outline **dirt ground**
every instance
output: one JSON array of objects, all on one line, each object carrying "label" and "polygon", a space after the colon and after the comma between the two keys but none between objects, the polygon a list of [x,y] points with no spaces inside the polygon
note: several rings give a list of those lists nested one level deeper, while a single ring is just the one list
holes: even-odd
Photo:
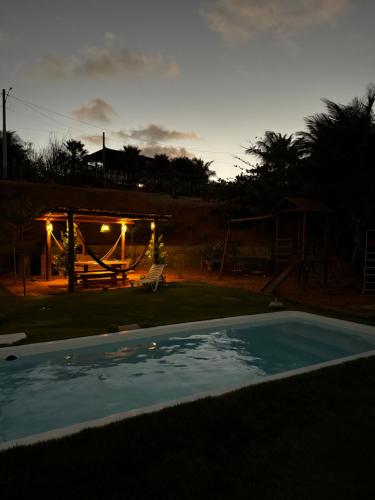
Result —
[{"label": "dirt ground", "polygon": [[[325,287],[316,282],[307,283],[305,288],[299,283],[296,275],[292,275],[281,286],[277,292],[272,295],[307,307],[318,308],[375,321],[375,293],[362,294],[358,288],[349,283],[345,285],[341,284],[329,285]],[[240,287],[255,292],[259,292],[269,278],[256,275],[245,277],[224,276],[221,281],[216,274],[208,275],[196,270],[186,270],[182,276],[177,274],[172,270],[167,270],[167,281],[171,283],[176,282],[203,282],[217,286],[232,287]],[[67,289],[67,280],[63,278],[55,278],[47,282],[42,278],[27,279],[26,287],[27,295],[31,296],[66,293]],[[15,285],[11,276],[1,276],[0,281],[0,287],[4,287],[11,293],[19,296],[23,296],[23,288],[20,279]],[[119,280],[118,287],[130,286],[139,279],[139,277],[147,271],[142,270],[137,273],[129,274],[129,278],[124,286]],[[102,287],[92,288],[93,292],[103,289]]]}]

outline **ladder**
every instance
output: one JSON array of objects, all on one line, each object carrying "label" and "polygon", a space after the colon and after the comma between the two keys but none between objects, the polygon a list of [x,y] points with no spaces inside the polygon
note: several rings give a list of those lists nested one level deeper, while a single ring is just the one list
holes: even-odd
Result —
[{"label": "ladder", "polygon": [[275,244],[275,268],[276,274],[286,265],[293,259],[293,239],[283,239],[277,238]]},{"label": "ladder", "polygon": [[365,252],[362,293],[371,292],[375,292],[375,229],[366,231]]}]

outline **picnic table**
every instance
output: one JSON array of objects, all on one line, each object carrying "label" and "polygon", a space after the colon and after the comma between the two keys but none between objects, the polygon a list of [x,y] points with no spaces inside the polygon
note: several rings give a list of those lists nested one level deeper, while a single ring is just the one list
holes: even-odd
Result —
[{"label": "picnic table", "polygon": [[126,277],[126,269],[129,267],[130,259],[122,260],[107,260],[103,262],[117,270],[113,271],[103,269],[95,260],[79,260],[75,262],[75,276],[76,282],[81,281],[83,287],[87,287],[90,284],[110,284],[115,285],[117,281],[117,274],[121,275],[123,283],[125,283]]}]

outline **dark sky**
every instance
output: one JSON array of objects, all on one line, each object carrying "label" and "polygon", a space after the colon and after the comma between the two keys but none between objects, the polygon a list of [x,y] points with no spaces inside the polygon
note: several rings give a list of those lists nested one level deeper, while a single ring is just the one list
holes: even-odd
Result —
[{"label": "dark sky", "polygon": [[[13,87],[12,96],[47,109],[38,108],[12,98],[8,99],[8,126],[22,137],[41,147],[47,144],[52,131],[58,139],[71,137],[83,140],[90,151],[96,149],[102,130],[106,131],[107,145],[117,149],[128,143],[136,144],[149,154],[164,150],[171,155],[185,152],[215,161],[214,168],[222,178],[237,175],[232,156],[241,155],[244,147],[268,130],[290,133],[304,128],[304,117],[323,110],[322,96],[344,103],[364,93],[367,85],[375,80],[375,36],[374,32],[375,2],[367,0],[191,0],[187,2],[175,0],[121,0],[93,1],[13,0],[1,5],[0,32],[0,81],[3,88]],[[81,123],[48,111],[53,110],[87,123]]]}]

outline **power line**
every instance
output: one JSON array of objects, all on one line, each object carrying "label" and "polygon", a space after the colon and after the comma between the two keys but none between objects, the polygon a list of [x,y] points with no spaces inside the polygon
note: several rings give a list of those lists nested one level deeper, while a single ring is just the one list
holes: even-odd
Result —
[{"label": "power line", "polygon": [[[118,131],[98,126],[92,123],[75,118],[54,110],[45,106],[42,106],[25,100],[14,95],[10,95],[8,96],[24,104],[30,109],[63,126],[68,130],[72,128],[63,123],[56,120],[42,112],[43,111],[49,112],[70,120],[95,128],[101,131],[109,132],[113,136],[119,136],[150,145],[150,141],[144,139],[136,138],[131,135],[124,132],[119,133]],[[216,151],[196,149],[189,147],[189,151],[196,152],[214,154],[223,154],[230,155],[234,157],[242,153],[235,153],[227,151]],[[160,143],[158,141],[157,145],[161,147],[177,147],[170,144]],[[79,129],[75,128],[74,129],[87,136],[87,133]],[[117,142],[121,142],[120,139],[112,137],[111,139]]]},{"label": "power line", "polygon": [[[30,107],[30,106],[52,113],[70,120],[73,121],[95,128],[101,131],[106,131],[116,134],[119,133],[115,131],[110,129],[103,128],[89,122],[84,121],[76,118],[71,117],[60,112],[50,109],[50,108],[33,103],[30,102],[12,95],[11,97],[17,100]],[[125,133],[121,133],[121,135],[134,139],[129,135]]]}]

